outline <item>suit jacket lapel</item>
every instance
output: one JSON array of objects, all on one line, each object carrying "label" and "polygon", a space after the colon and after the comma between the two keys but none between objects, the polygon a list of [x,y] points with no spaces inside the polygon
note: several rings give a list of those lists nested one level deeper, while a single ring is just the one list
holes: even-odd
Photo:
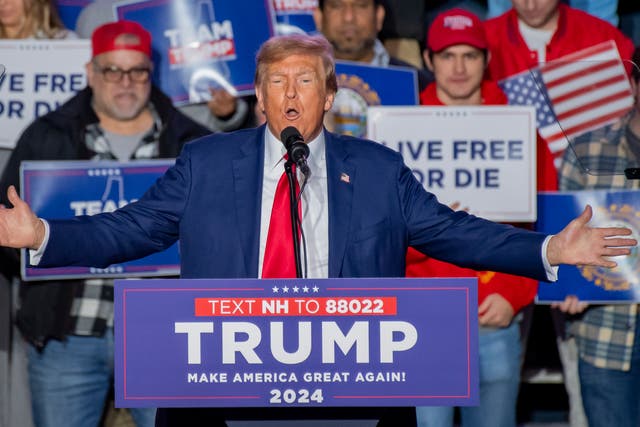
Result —
[{"label": "suit jacket lapel", "polygon": [[327,175],[329,218],[329,277],[340,277],[346,246],[349,236],[354,186],[356,182],[356,166],[348,160],[348,153],[343,144],[335,135],[325,131],[325,135],[327,166]]},{"label": "suit jacket lapel", "polygon": [[254,133],[254,137],[249,137],[244,141],[239,142],[240,155],[233,162],[235,207],[237,216],[240,244],[242,248],[246,271],[245,277],[251,277],[256,278],[258,274],[260,227],[261,206],[264,154],[264,133],[265,127],[261,126]]}]

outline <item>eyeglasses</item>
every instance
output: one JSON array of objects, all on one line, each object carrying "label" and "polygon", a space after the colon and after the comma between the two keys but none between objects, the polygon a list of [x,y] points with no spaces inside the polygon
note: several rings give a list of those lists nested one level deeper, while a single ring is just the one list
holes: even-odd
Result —
[{"label": "eyeglasses", "polygon": [[112,65],[104,68],[100,67],[96,64],[94,64],[96,70],[101,73],[105,81],[112,83],[120,83],[126,74],[133,83],[146,83],[149,79],[151,71],[150,67],[136,67],[126,70],[120,68]]}]

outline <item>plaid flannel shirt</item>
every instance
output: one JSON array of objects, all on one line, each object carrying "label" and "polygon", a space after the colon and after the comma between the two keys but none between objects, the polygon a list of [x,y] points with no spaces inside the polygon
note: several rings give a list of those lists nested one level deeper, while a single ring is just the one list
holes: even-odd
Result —
[{"label": "plaid flannel shirt", "polygon": [[[623,174],[587,174],[583,169],[583,165],[588,165],[590,169],[603,171],[608,170],[622,171],[626,168],[636,166],[640,157],[635,155],[640,148],[629,145],[628,127],[629,115],[612,125],[606,126],[578,137],[573,143],[574,150],[568,148],[565,152],[559,178],[559,186],[561,191],[572,191],[590,189],[636,189],[640,187],[638,180],[627,180]],[[572,320],[569,331],[576,337],[581,358],[597,367],[625,371],[629,371],[635,331],[638,315],[638,304],[618,304],[616,305],[596,305],[588,308],[586,312],[576,320]]]},{"label": "plaid flannel shirt", "polygon": [[[107,327],[113,327],[113,302],[114,296],[113,281],[109,279],[92,279],[84,281],[83,285],[78,287],[71,308],[72,333],[76,335],[91,336],[102,336]],[[162,128],[162,122],[158,114],[151,104],[149,105],[153,118],[153,126],[141,139],[131,158],[132,159],[147,159],[157,157],[159,152],[159,141]],[[92,160],[117,160],[112,151],[110,145],[98,123],[92,123],[85,128],[85,143],[88,149],[94,153]]]}]

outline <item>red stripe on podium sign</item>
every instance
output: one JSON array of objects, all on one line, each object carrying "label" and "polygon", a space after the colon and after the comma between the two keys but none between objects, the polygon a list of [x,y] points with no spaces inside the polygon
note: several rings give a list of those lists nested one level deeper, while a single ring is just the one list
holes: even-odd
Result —
[{"label": "red stripe on podium sign", "polygon": [[194,298],[195,315],[201,317],[242,317],[265,316],[380,316],[397,315],[397,297],[373,297],[296,297],[285,298],[277,297],[241,298]]}]

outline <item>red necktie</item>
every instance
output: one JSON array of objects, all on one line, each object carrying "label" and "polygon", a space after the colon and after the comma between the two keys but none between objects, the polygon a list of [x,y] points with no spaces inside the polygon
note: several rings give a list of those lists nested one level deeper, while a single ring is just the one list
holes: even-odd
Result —
[{"label": "red necktie", "polygon": [[[290,210],[289,186],[286,173],[283,173],[278,182],[274,198],[267,238],[263,264],[262,275],[263,278],[296,278],[296,271],[292,235],[292,228]],[[294,164],[291,169],[295,180],[295,185],[296,195],[300,194]],[[301,218],[301,207],[298,203],[298,214]]]}]

